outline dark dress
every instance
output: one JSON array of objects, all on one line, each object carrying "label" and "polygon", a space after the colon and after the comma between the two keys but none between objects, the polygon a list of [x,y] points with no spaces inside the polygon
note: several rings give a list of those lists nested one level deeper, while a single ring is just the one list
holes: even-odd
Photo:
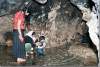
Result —
[{"label": "dark dress", "polygon": [[[22,43],[19,38],[19,34],[17,30],[15,31],[13,31],[13,53],[16,58],[25,58],[25,52],[26,54],[25,49],[24,42]],[[23,31],[22,32],[23,34]]]}]

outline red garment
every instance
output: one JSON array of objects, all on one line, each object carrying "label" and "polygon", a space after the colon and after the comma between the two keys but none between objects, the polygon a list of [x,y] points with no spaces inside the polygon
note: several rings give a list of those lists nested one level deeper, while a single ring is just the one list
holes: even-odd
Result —
[{"label": "red garment", "polygon": [[15,15],[13,19],[13,29],[18,29],[18,21],[20,20],[21,21],[20,28],[21,29],[25,29],[24,20],[25,22],[25,16],[23,12],[22,11],[18,11]]}]

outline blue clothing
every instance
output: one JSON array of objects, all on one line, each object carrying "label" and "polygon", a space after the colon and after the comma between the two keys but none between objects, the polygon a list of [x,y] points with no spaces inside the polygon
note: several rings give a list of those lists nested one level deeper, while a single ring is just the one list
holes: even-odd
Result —
[{"label": "blue clothing", "polygon": [[13,55],[17,58],[24,58],[25,56],[25,48],[24,43],[21,42],[18,35],[19,35],[18,31],[13,31]]},{"label": "blue clothing", "polygon": [[45,56],[44,55],[44,49],[42,48],[37,48],[36,50],[38,58],[39,57]]}]

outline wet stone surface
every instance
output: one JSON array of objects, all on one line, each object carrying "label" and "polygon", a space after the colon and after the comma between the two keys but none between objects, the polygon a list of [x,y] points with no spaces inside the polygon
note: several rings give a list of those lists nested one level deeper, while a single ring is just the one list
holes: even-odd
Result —
[{"label": "wet stone surface", "polygon": [[[28,62],[24,65],[28,66],[26,65],[34,65],[49,66],[53,66],[57,65],[55,66],[62,65],[77,65],[81,66],[84,65],[82,61],[82,58],[77,55],[74,55],[74,52],[73,54],[69,53],[67,49],[66,50],[66,46],[63,46],[59,47],[47,49],[46,50],[45,56],[41,58],[36,58],[32,61],[35,63],[32,64],[28,59]],[[16,66],[16,64],[12,64],[8,62],[13,62],[14,60],[11,55],[11,51],[8,51],[12,49],[10,48],[9,47],[7,54],[5,50],[4,51],[5,46],[0,46],[0,65],[3,66],[9,65],[14,66]]]}]

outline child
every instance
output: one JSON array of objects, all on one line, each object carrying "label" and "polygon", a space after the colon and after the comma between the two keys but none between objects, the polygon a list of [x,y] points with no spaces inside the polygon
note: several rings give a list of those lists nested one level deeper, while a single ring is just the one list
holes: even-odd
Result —
[{"label": "child", "polygon": [[25,39],[25,44],[26,56],[27,58],[29,55],[30,54],[34,54],[34,49],[36,45],[35,46],[36,36],[35,38],[36,33],[32,31],[30,31],[26,34]]},{"label": "child", "polygon": [[44,49],[46,45],[45,38],[44,36],[40,36],[39,38],[39,42],[36,43],[37,48],[36,46],[37,57],[38,56],[40,58],[44,56],[44,53],[45,49]]}]

